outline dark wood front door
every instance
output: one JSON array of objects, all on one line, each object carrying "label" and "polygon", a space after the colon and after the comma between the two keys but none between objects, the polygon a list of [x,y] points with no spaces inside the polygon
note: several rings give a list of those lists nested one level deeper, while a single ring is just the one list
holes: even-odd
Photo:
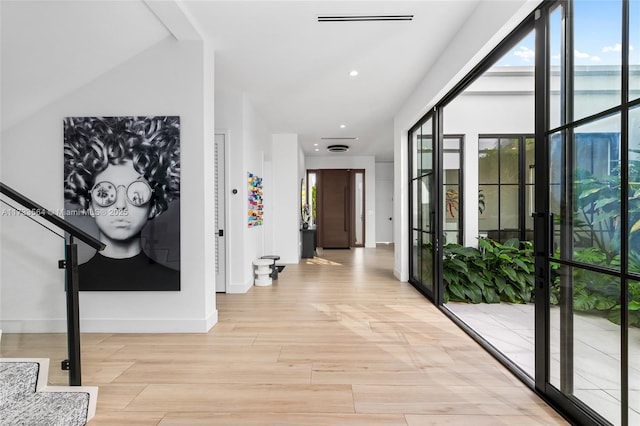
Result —
[{"label": "dark wood front door", "polygon": [[349,248],[350,244],[350,196],[349,192],[350,188],[350,174],[349,170],[333,169],[327,169],[319,171],[318,192],[319,209],[318,240],[318,246],[326,248]]}]

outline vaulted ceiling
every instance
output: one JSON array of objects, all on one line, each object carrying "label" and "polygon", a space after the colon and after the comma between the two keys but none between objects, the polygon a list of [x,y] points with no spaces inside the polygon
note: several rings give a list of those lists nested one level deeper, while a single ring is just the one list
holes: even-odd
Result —
[{"label": "vaulted ceiling", "polygon": [[[495,7],[516,11],[529,0],[325,1],[278,1],[132,0],[128,1],[3,1],[1,5],[2,27],[2,128],[6,129],[63,94],[78,87],[168,36],[189,37],[198,36],[208,40],[215,49],[216,90],[232,89],[245,93],[273,132],[297,133],[306,155],[327,155],[326,146],[343,142],[351,147],[346,155],[374,155],[377,161],[393,160],[393,116],[441,57],[462,27],[484,24],[475,12],[482,3],[495,3]],[[319,17],[389,16],[407,15],[407,20],[319,21]],[[164,6],[179,10],[180,14],[163,14]],[[176,28],[186,28],[184,35],[176,35]],[[358,70],[358,76],[349,76],[352,70]],[[184,23],[169,22],[176,17]],[[460,70],[451,69],[452,76]]]}]

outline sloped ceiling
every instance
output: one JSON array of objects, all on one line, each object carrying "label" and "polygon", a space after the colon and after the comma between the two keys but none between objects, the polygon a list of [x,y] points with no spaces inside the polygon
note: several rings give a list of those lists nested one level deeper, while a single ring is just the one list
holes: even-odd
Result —
[{"label": "sloped ceiling", "polygon": [[1,1],[0,6],[1,21],[2,131],[6,130],[29,116],[41,108],[84,85],[171,34],[142,1]]},{"label": "sloped ceiling", "polygon": [[[330,1],[159,0],[101,1],[1,1],[2,107],[2,129],[6,130],[49,103],[80,87],[166,37],[191,39],[202,36],[215,50],[216,90],[232,89],[245,93],[273,133],[297,133],[306,155],[374,155],[377,161],[393,160],[393,117],[448,47],[460,29],[485,24],[473,16],[479,4],[491,2],[502,8],[532,0]],[[318,22],[318,16],[353,15],[402,15],[413,15],[411,21],[343,22]],[[332,143],[345,143],[351,146],[348,153],[329,154],[325,148]],[[357,77],[348,76],[353,69],[360,71]],[[352,137],[358,140],[322,139]]]}]

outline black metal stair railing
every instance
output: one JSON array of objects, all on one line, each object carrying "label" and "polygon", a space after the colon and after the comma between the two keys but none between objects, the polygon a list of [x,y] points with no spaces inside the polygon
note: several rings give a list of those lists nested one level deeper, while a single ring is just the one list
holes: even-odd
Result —
[{"label": "black metal stair railing", "polygon": [[18,203],[25,208],[25,216],[39,223],[33,216],[41,218],[66,233],[65,244],[65,259],[59,261],[59,268],[65,269],[67,325],[67,337],[68,359],[63,362],[63,369],[69,370],[69,386],[81,386],[81,378],[80,339],[78,284],[78,263],[76,238],[95,249],[100,250],[105,248],[104,244],[84,231],[60,217],[6,185],[0,182],[0,193]]}]

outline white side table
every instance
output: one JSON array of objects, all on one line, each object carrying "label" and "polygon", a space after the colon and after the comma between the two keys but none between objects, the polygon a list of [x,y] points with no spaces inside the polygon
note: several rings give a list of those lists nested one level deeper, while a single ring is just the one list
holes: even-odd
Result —
[{"label": "white side table", "polygon": [[274,260],[268,259],[256,259],[252,262],[255,266],[255,279],[254,284],[257,286],[267,286],[272,285],[271,270],[271,266]]}]

